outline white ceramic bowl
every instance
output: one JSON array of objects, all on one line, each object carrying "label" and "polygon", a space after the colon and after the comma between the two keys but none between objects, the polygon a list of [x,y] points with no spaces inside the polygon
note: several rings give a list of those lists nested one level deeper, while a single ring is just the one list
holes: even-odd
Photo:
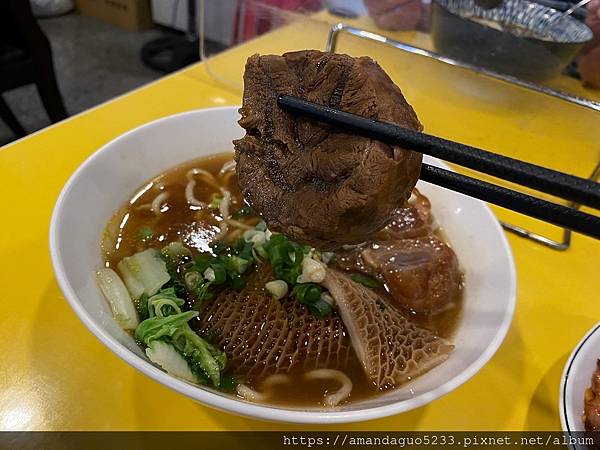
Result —
[{"label": "white ceramic bowl", "polygon": [[590,387],[592,374],[596,369],[597,365],[597,361],[600,357],[600,321],[585,335],[572,352],[564,368],[561,381],[559,396],[559,403],[561,422],[563,431],[570,434],[585,431],[584,425],[581,419],[584,408],[584,394],[586,389]]},{"label": "white ceramic bowl", "polygon": [[[374,419],[407,411],[426,404],[455,389],[479,371],[494,354],[502,342],[510,326],[515,306],[516,280],[513,258],[504,233],[489,208],[483,202],[425,183],[419,183],[419,188],[432,202],[434,215],[444,229],[464,269],[466,282],[463,318],[454,340],[457,347],[446,362],[398,390],[365,402],[349,404],[332,410],[304,409],[288,409],[253,404],[174,378],[150,363],[131,337],[118,327],[95,282],[94,273],[102,264],[99,242],[104,227],[111,215],[148,179],[182,162],[205,155],[232,150],[232,140],[244,134],[237,122],[238,118],[237,107],[226,107],[187,112],[158,120],[135,129],[113,140],[90,157],[70,178],[56,203],[50,227],[50,249],[56,277],[65,296],[80,319],[108,348],[128,363],[159,382],[201,403],[238,414],[267,420],[303,423],[339,423]],[[440,165],[439,161],[427,158],[428,162]]]}]

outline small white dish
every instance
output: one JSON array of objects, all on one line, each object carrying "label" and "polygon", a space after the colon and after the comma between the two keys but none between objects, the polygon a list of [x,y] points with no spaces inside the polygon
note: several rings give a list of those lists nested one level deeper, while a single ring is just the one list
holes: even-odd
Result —
[{"label": "small white dish", "polygon": [[[66,184],[56,203],[50,227],[50,251],[57,280],[66,298],[83,323],[112,351],[128,363],[157,381],[201,403],[227,411],[264,420],[301,423],[339,423],[369,420],[400,413],[422,406],[455,389],[475,375],[489,360],[500,346],[511,324],[516,302],[516,277],[513,259],[507,240],[496,218],[484,202],[420,181],[418,187],[431,200],[434,214],[456,252],[465,274],[464,308],[461,323],[453,340],[457,347],[446,362],[401,388],[367,401],[353,403],[333,409],[299,409],[276,407],[250,403],[174,378],[150,363],[133,339],[116,324],[95,282],[94,273],[102,264],[99,242],[105,225],[114,212],[147,180],[176,165],[191,159],[232,149],[232,140],[244,134],[237,122],[239,116],[236,107],[224,107],[187,112],[157,120],[128,132],[102,147],[79,167]],[[425,158],[428,163],[443,166],[441,162],[432,158]]]},{"label": "small white dish", "polygon": [[584,423],[582,421],[582,416],[584,409],[584,396],[585,392],[591,385],[591,381],[592,373],[597,369],[597,361],[600,357],[600,321],[587,333],[577,345],[568,359],[562,374],[559,396],[559,405],[562,430],[571,436],[571,434],[585,431]]}]

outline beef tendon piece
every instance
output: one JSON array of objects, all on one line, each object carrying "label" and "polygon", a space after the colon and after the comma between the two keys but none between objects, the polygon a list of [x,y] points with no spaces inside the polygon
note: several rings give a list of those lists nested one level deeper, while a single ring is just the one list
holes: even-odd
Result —
[{"label": "beef tendon piece", "polygon": [[364,137],[346,133],[332,127],[293,115],[279,108],[276,103],[278,94],[287,94],[377,120],[389,122],[420,131],[422,127],[414,111],[398,88],[376,62],[367,57],[355,58],[341,54],[333,54],[316,51],[300,51],[282,55],[253,56],[248,59],[244,76],[244,93],[240,124],[246,131],[245,137],[234,142],[239,183],[246,200],[262,215],[272,230],[281,232],[300,242],[322,249],[333,249],[345,244],[354,244],[362,242],[389,223],[396,208],[407,200],[420,174],[422,155]]},{"label": "beef tendon piece", "polygon": [[334,299],[338,310],[346,328],[356,354],[369,380],[380,390],[396,387],[427,371],[446,360],[454,346],[434,333],[412,323],[393,307],[384,303],[375,292],[353,281],[344,273],[334,270],[328,270],[324,284]]},{"label": "beef tendon piece", "polygon": [[296,370],[308,370],[320,368],[345,368],[353,358],[354,353],[348,336],[340,316],[336,313],[322,320],[315,318],[305,305],[293,299],[274,300],[264,287],[265,283],[275,278],[272,269],[265,265],[261,265],[255,274],[251,275],[245,288],[240,291],[228,289],[219,294],[217,298],[208,302],[200,313],[199,334],[210,335],[214,344],[226,352],[231,365],[236,368],[236,375],[259,381],[270,374],[287,373]]},{"label": "beef tendon piece", "polygon": [[388,225],[376,235],[376,239],[380,239],[387,240],[412,238],[429,235],[432,231],[432,226],[431,205],[428,199],[416,189],[414,189],[410,201],[405,205],[396,208]]},{"label": "beef tendon piece", "polygon": [[359,272],[385,282],[385,288],[390,294],[395,305],[403,309],[422,314],[437,314],[453,307],[460,298],[460,291],[463,279],[456,254],[452,248],[435,235],[432,228],[431,206],[429,200],[415,189],[411,201],[404,206],[396,209],[389,225],[375,235],[374,239],[365,244],[337,252],[337,267],[348,272]]},{"label": "beef tendon piece", "polygon": [[593,374],[591,387],[586,390],[584,401],[585,399],[583,420],[587,431],[592,431],[596,432],[600,431],[600,358],[597,362],[597,369]]},{"label": "beef tendon piece", "polygon": [[433,235],[399,240],[379,241],[372,244],[360,254],[366,266],[370,267],[377,273],[382,274],[390,293],[399,306],[421,313],[438,313],[452,306],[458,298],[462,278],[457,258],[454,252],[449,246]]}]

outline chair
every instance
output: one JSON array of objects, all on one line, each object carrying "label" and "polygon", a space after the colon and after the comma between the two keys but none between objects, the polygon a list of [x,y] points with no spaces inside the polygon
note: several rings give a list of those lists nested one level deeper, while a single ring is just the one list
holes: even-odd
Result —
[{"label": "chair", "polygon": [[35,84],[47,113],[53,123],[64,119],[68,116],[56,81],[50,44],[46,36],[33,16],[29,0],[0,0],[0,117],[17,137],[21,137],[27,134],[2,97],[3,92],[30,84]]}]

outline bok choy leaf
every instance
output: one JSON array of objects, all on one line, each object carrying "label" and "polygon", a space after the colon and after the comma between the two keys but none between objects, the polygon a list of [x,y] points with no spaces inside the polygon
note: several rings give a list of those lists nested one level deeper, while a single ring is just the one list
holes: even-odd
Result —
[{"label": "bok choy leaf", "polygon": [[191,371],[187,362],[173,346],[163,341],[152,341],[150,345],[146,350],[146,354],[150,360],[161,367],[169,373],[185,380],[195,383],[199,381],[195,375]]},{"label": "bok choy leaf", "polygon": [[144,293],[144,287],[140,280],[138,279],[125,263],[122,259],[117,265],[117,268],[121,276],[124,283],[132,298],[136,300],[140,299]]},{"label": "bok choy leaf", "polygon": [[110,305],[114,317],[121,327],[127,330],[134,330],[138,325],[139,321],[136,309],[128,291],[122,280],[115,271],[109,268],[102,268],[97,273],[97,281],[100,288],[106,299]]},{"label": "bok choy leaf", "polygon": [[181,311],[181,307],[186,302],[176,296],[174,287],[163,289],[153,296],[147,299],[148,317],[160,316],[162,317],[174,314],[179,314]]},{"label": "bok choy leaf", "polygon": [[135,332],[136,339],[151,347],[153,342],[159,340],[172,345],[187,362],[190,369],[198,380],[209,379],[215,387],[219,387],[221,379],[221,371],[225,368],[227,360],[225,353],[207,342],[195,333],[190,327],[187,322],[198,315],[195,310],[162,317],[157,315],[146,320],[139,325]]},{"label": "bok choy leaf", "polygon": [[190,365],[192,372],[201,378],[203,376],[208,377],[215,387],[219,387],[221,379],[221,371],[225,368],[227,361],[225,353],[203,339],[188,326],[182,327],[175,333],[173,342],[175,346],[184,356]]},{"label": "bok choy leaf", "polygon": [[181,313],[164,317],[155,316],[144,321],[139,325],[135,331],[135,338],[146,345],[149,346],[152,341],[164,338],[171,338],[180,326],[186,325],[189,320],[199,315],[197,311],[189,311]]},{"label": "bok choy leaf", "polygon": [[161,258],[158,250],[151,248],[135,254],[129,257],[125,257],[117,266],[132,297],[137,300],[144,294],[151,296],[157,293],[171,278],[167,270],[165,261]]}]

